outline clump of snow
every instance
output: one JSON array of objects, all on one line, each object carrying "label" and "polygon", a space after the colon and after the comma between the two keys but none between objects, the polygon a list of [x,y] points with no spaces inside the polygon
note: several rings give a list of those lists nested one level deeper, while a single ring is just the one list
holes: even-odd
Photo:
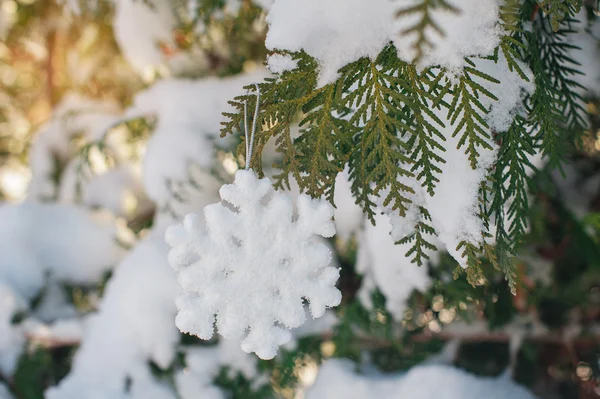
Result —
[{"label": "clump of snow", "polygon": [[369,375],[371,376],[356,374],[356,365],[352,362],[347,360],[331,359],[322,366],[313,386],[306,391],[306,399],[314,399],[340,397],[347,399],[394,398],[427,399],[535,399],[535,396],[524,388],[507,379],[497,378],[477,377],[457,368],[441,365],[429,365],[417,366],[405,373],[387,375],[383,374]]},{"label": "clump of snow", "polygon": [[476,169],[472,169],[463,148],[457,149],[459,137],[452,137],[453,126],[442,129],[446,139],[443,156],[446,161],[441,167],[440,180],[435,187],[435,195],[432,196],[426,193],[425,198],[426,207],[431,216],[431,222],[438,235],[440,241],[445,245],[446,249],[459,263],[462,267],[466,267],[466,259],[462,257],[461,251],[456,248],[463,241],[472,243],[479,247],[483,240],[482,233],[485,229],[479,215],[479,206],[478,193],[481,182],[486,178],[489,168],[493,165],[496,155],[496,146],[492,144],[493,150],[480,149],[479,165]]},{"label": "clump of snow", "polygon": [[391,28],[393,24],[394,7],[391,2],[384,0],[275,0],[267,17],[269,29],[266,41],[267,48],[271,50],[276,49],[294,51],[304,50],[320,62],[320,86],[336,80],[338,70],[343,66],[362,57],[374,58],[390,39]]},{"label": "clump of snow", "polygon": [[15,313],[28,310],[30,300],[34,298],[44,286],[47,279],[75,284],[90,284],[99,280],[104,272],[114,265],[123,252],[116,242],[116,224],[114,218],[107,214],[93,215],[83,208],[65,205],[49,204],[24,203],[19,205],[0,205],[0,246],[3,256],[0,266],[0,373],[11,374],[24,341],[22,325],[12,325],[11,320]]},{"label": "clump of snow", "polygon": [[[404,35],[400,33],[417,22],[421,15],[412,15],[396,19],[396,12],[400,9],[408,8],[416,4],[416,0],[326,0],[275,0],[267,17],[269,29],[266,41],[267,48],[272,50],[305,51],[320,62],[319,87],[336,80],[338,70],[345,65],[362,57],[375,58],[386,44],[393,42],[398,50],[399,57],[409,62],[415,59],[414,34]],[[465,64],[464,57],[491,55],[499,43],[502,31],[499,25],[499,0],[465,0],[452,3],[462,12],[454,13],[438,9],[432,11],[432,17],[446,34],[444,37],[429,31],[433,45],[418,63],[422,67],[438,65],[458,74]]]},{"label": "clump of snow", "polygon": [[[364,228],[359,237],[359,245],[357,261],[357,272],[363,274],[362,284],[358,294],[362,304],[369,309],[373,308],[371,294],[376,287],[386,297],[386,308],[395,320],[402,320],[407,307],[407,301],[415,290],[424,292],[430,288],[431,280],[428,274],[427,266],[416,266],[406,255],[410,248],[410,244],[396,245],[390,233],[392,227],[387,215],[376,215],[376,226],[367,221]],[[432,262],[436,262],[438,254],[432,251],[427,251]]]},{"label": "clump of snow", "polygon": [[[419,66],[424,67],[438,65],[446,68],[450,71],[457,73],[465,66],[464,56],[484,56],[491,55],[500,42],[500,38],[504,33],[499,24],[499,12],[500,0],[450,0],[449,3],[460,12],[453,12],[439,7],[432,10],[431,17],[445,34],[441,35],[432,28],[426,29],[426,34],[433,47],[425,50],[423,57],[419,62]],[[409,62],[415,59],[416,55],[414,45],[417,38],[416,33],[404,34],[400,33],[419,22],[422,17],[421,13],[398,17],[393,26],[397,36],[392,39],[398,51],[399,57]],[[405,9],[423,2],[415,0],[395,0],[396,9]]]},{"label": "clump of snow", "polygon": [[348,173],[348,168],[345,168],[343,172],[340,172],[336,178],[335,184],[334,203],[336,208],[334,213],[337,236],[344,241],[348,240],[351,236],[359,230],[364,220],[364,215],[361,207],[357,205],[351,191]]},{"label": "clump of snow", "polygon": [[175,276],[166,263],[167,247],[164,243],[162,230],[158,229],[153,231],[130,251],[116,270],[108,284],[98,313],[92,316],[85,329],[85,337],[74,359],[71,373],[56,386],[49,389],[46,393],[47,399],[68,399],[81,397],[81,392],[93,392],[100,398],[140,398],[150,397],[132,393],[130,397],[124,394],[125,380],[129,377],[132,381],[132,387],[147,393],[148,389],[163,391],[156,386],[148,366],[148,361],[152,359],[160,368],[167,368],[173,360],[175,346],[179,340],[179,333],[173,322],[176,311],[174,299],[180,291]]},{"label": "clump of snow", "polygon": [[99,280],[103,273],[114,265],[123,252],[115,240],[117,236],[115,219],[107,213],[93,214],[80,207],[57,204],[40,204],[27,202],[19,205],[0,205],[0,244],[4,258],[0,263],[0,279],[6,282],[25,298],[32,298],[41,287],[46,273],[61,281],[77,284],[88,284]]},{"label": "clump of snow", "polygon": [[177,22],[173,8],[173,3],[169,0],[153,0],[148,2],[133,0],[120,0],[115,2],[116,9],[113,24],[115,39],[125,58],[131,66],[144,73],[153,68],[164,64],[167,58],[159,44],[174,48],[174,32]]},{"label": "clump of snow", "polygon": [[493,93],[498,99],[497,101],[491,101],[485,98],[480,98],[490,111],[485,118],[488,123],[491,130],[498,132],[504,132],[508,130],[511,125],[516,113],[524,114],[524,108],[522,102],[523,98],[527,95],[531,95],[535,92],[534,75],[527,65],[518,60],[517,62],[529,81],[524,80],[516,71],[511,71],[504,55],[500,51],[497,62],[485,59],[479,59],[473,60],[475,64],[476,69],[499,80],[500,84],[481,79],[480,83],[483,87]]},{"label": "clump of snow", "polygon": [[239,170],[236,175],[234,184],[222,186],[220,193],[223,202],[207,206],[204,210],[207,229],[202,228],[196,215],[190,213],[182,224],[167,229],[166,240],[173,248],[169,255],[169,262],[176,271],[185,294],[176,301],[179,311],[176,322],[180,330],[207,339],[212,338],[215,319],[218,331],[225,339],[240,339],[243,335],[242,349],[247,352],[256,352],[259,357],[269,359],[274,358],[278,347],[291,339],[289,328],[297,328],[305,322],[303,298],[308,300],[312,316],[317,318],[323,315],[327,307],[338,306],[342,294],[334,287],[340,272],[330,265],[332,252],[317,237],[330,237],[336,234],[332,219],[334,209],[329,203],[302,195],[297,200],[297,218],[288,194],[274,191],[269,179],[258,179],[253,171]]},{"label": "clump of snow", "polygon": [[2,383],[0,383],[0,399],[13,399],[13,397],[7,387]]},{"label": "clump of snow", "polygon": [[235,379],[239,373],[246,379],[260,383],[269,382],[266,378],[260,379],[256,357],[249,355],[241,350],[238,342],[234,340],[220,340],[217,345],[211,347],[193,348],[186,350],[186,368],[175,375],[175,383],[179,396],[183,399],[194,399],[198,398],[209,399],[219,399],[227,397],[223,389],[213,384],[214,380],[225,366],[229,377]]},{"label": "clump of snow", "polygon": [[193,163],[208,170],[213,165],[215,154],[214,140],[218,138],[223,118],[222,113],[230,110],[229,100],[244,93],[244,86],[261,80],[267,75],[263,69],[256,72],[223,79],[209,78],[199,80],[177,79],[169,79],[161,81],[136,96],[133,106],[127,111],[127,115],[154,114],[157,118],[157,124],[152,136],[148,142],[143,162],[143,182],[146,194],[159,205],[163,205],[173,194],[169,189],[170,182],[178,182],[187,180],[189,167]]},{"label": "clump of snow", "polygon": [[286,71],[295,70],[298,66],[298,61],[293,59],[290,55],[286,54],[279,54],[275,53],[267,57],[267,67],[271,72],[276,74],[280,74]]},{"label": "clump of snow", "polygon": [[52,119],[39,129],[30,148],[29,157],[32,176],[28,191],[29,198],[41,198],[46,199],[56,197],[56,186],[54,180],[57,164],[66,164],[78,149],[71,142],[76,136],[88,142],[98,141],[102,138],[108,128],[118,120],[119,110],[116,104],[109,102],[102,102],[86,98],[76,94],[71,93],[66,95],[54,111]]},{"label": "clump of snow", "polygon": [[81,171],[81,165],[83,161],[79,158],[75,158],[68,164],[63,173],[60,184],[58,198],[59,202],[74,203],[79,202],[93,208],[105,209],[111,211],[114,215],[127,217],[137,210],[140,205],[146,202],[145,194],[141,182],[141,171],[137,165],[130,163],[125,163],[103,173],[86,177]]}]

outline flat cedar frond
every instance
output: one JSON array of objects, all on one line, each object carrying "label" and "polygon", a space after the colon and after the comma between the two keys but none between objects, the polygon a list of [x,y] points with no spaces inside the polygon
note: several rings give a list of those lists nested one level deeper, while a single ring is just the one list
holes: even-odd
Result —
[{"label": "flat cedar frond", "polygon": [[293,142],[298,152],[298,157],[294,161],[301,165],[308,166],[307,174],[300,177],[298,181],[301,189],[314,197],[324,196],[333,203],[333,199],[336,177],[343,169],[348,159],[348,154],[352,148],[353,127],[351,123],[338,115],[335,109],[335,99],[340,96],[336,92],[341,89],[341,84],[338,82],[328,85],[315,91],[310,101],[303,106],[304,118],[300,123],[300,127],[304,126],[299,137]]},{"label": "flat cedar frond", "polygon": [[441,100],[432,93],[438,91],[443,71],[437,71],[437,75],[431,70],[424,71],[423,75],[434,75],[432,80],[424,79],[417,72],[413,65],[408,65],[403,69],[399,82],[405,92],[404,101],[407,105],[406,124],[408,128],[405,132],[409,135],[408,146],[412,149],[411,157],[414,161],[411,171],[417,174],[417,178],[430,195],[434,195],[434,187],[439,180],[438,176],[441,172],[440,164],[446,162],[437,152],[443,152],[446,148],[441,144],[446,140],[438,128],[446,126],[431,109]]},{"label": "flat cedar frond", "polygon": [[369,218],[374,222],[371,196],[378,196],[383,190],[388,191],[382,204],[404,216],[411,201],[406,195],[415,193],[412,188],[402,183],[400,178],[414,176],[407,166],[413,162],[408,153],[409,148],[407,143],[399,138],[399,131],[406,131],[408,127],[401,118],[395,117],[398,110],[395,105],[402,102],[402,95],[392,88],[398,86],[398,74],[401,64],[395,67],[388,65],[381,67],[377,61],[384,61],[381,54],[375,62],[366,59],[350,65],[353,67],[343,71],[346,78],[345,87],[357,87],[344,98],[344,105],[349,108],[356,108],[349,121],[358,129],[353,139],[355,147],[349,158],[349,167],[353,193],[357,196],[357,202],[362,205]]},{"label": "flat cedar frond", "polygon": [[549,17],[552,28],[554,31],[558,31],[562,22],[569,17],[575,16],[580,11],[583,6],[584,0],[537,0],[544,13]]},{"label": "flat cedar frond", "polygon": [[[578,69],[579,63],[572,58],[571,52],[578,48],[568,42],[568,36],[575,32],[565,27],[560,29],[556,32],[550,32],[543,18],[538,18],[535,22],[536,29],[527,33],[526,38],[528,46],[527,57],[535,76],[536,92],[526,100],[531,120],[533,123],[533,129],[539,131],[538,136],[543,151],[549,158],[551,165],[559,165],[564,158],[564,153],[568,147],[568,143],[579,140],[585,130],[586,124],[584,102],[578,92],[583,87],[573,78],[582,73]],[[569,18],[566,22],[572,22]]]},{"label": "flat cedar frond", "polygon": [[497,61],[498,50],[502,52],[505,58],[511,72],[517,72],[524,81],[530,80],[520,63],[523,59],[523,53],[527,51],[527,47],[523,40],[523,34],[521,13],[524,11],[521,5],[521,0],[506,0],[504,4],[500,7],[500,12],[501,26],[508,33],[502,37],[499,48],[496,52],[495,57]]},{"label": "flat cedar frond", "polygon": [[[492,208],[497,230],[497,237],[517,244],[526,232],[528,225],[528,213],[529,209],[528,188],[531,180],[528,173],[537,169],[530,161],[531,157],[535,155],[534,139],[530,133],[530,127],[524,117],[517,115],[510,128],[506,132],[499,134],[500,148],[494,172],[493,197]],[[505,225],[505,218],[508,222],[508,226]]]},{"label": "flat cedar frond", "polygon": [[408,35],[415,34],[417,37],[413,45],[415,52],[415,62],[419,60],[423,57],[426,50],[432,48],[433,44],[432,40],[428,38],[427,30],[431,29],[443,37],[445,33],[432,15],[433,10],[438,9],[458,13],[461,11],[447,0],[420,0],[417,4],[398,10],[396,16],[401,17],[416,15],[420,16],[418,20],[412,25],[401,31],[401,35]]},{"label": "flat cedar frond", "polygon": [[516,296],[517,280],[517,269],[515,253],[507,241],[505,237],[497,237],[495,247],[495,261],[494,265],[496,269],[504,273],[506,281],[507,281],[512,294]]},{"label": "flat cedar frond", "polygon": [[491,136],[489,126],[485,119],[485,115],[489,112],[481,102],[480,97],[485,96],[497,101],[497,99],[493,94],[476,82],[475,78],[483,79],[495,83],[501,83],[494,78],[479,71],[472,67],[466,67],[458,82],[452,89],[452,94],[453,98],[449,108],[449,112],[450,120],[453,125],[457,122],[456,127],[453,133],[453,137],[460,135],[458,145],[458,149],[465,145],[467,146],[465,152],[468,156],[470,164],[473,169],[477,168],[479,153],[478,148],[491,149]]},{"label": "flat cedar frond", "polygon": [[407,257],[412,257],[412,262],[420,266],[424,264],[426,260],[430,260],[430,258],[426,251],[436,251],[436,246],[430,243],[426,238],[426,236],[435,236],[436,234],[435,230],[431,225],[431,216],[425,207],[419,207],[420,219],[417,223],[414,233],[400,240],[397,244],[407,244],[412,243],[413,245],[406,254]]}]

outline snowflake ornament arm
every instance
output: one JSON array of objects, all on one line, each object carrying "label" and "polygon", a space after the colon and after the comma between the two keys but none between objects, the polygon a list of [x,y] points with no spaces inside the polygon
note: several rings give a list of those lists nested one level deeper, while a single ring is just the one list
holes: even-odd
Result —
[{"label": "snowflake ornament arm", "polygon": [[248,353],[254,352],[263,359],[273,359],[279,346],[289,341],[291,337],[290,329],[301,326],[305,322],[304,300],[308,301],[312,317],[320,318],[328,307],[337,306],[341,300],[341,292],[334,286],[340,275],[337,268],[330,266],[332,254],[321,238],[334,236],[333,207],[327,202],[302,195],[298,198],[296,213],[291,199],[287,194],[275,191],[268,179],[259,179],[252,170],[241,170],[236,173],[234,183],[220,188],[221,202],[207,206],[204,210],[206,227],[202,227],[201,220],[193,214],[187,216],[182,224],[170,227],[166,234],[166,241],[172,248],[169,254],[169,263],[176,271],[184,293],[177,301],[179,312],[176,319],[177,326],[183,332],[194,334],[203,339],[211,339],[215,322],[218,331],[225,339],[238,339],[244,337],[241,348]]}]

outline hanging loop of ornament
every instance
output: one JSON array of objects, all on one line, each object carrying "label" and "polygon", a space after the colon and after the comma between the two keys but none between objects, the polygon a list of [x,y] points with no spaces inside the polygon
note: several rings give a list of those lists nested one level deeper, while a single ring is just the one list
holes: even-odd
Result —
[{"label": "hanging loop of ornament", "polygon": [[248,135],[249,131],[248,120],[247,101],[244,101],[244,128],[246,147],[246,160],[245,169],[248,170],[250,169],[251,160],[253,152],[254,142],[259,111],[260,103],[260,90],[259,85],[255,82],[256,92],[256,102],[255,109],[253,117],[251,133],[249,139]]}]

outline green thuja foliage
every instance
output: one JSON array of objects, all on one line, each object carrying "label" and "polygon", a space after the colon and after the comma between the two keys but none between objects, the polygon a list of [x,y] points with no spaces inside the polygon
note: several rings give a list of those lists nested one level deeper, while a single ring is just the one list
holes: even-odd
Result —
[{"label": "green thuja foliage", "polygon": [[480,98],[484,96],[497,101],[497,97],[491,92],[482,86],[477,80],[484,80],[497,84],[501,83],[493,77],[475,69],[475,64],[468,60],[470,66],[465,67],[463,74],[460,78],[458,83],[452,90],[453,100],[449,107],[449,116],[453,125],[458,122],[452,136],[460,136],[458,147],[467,146],[465,151],[469,158],[470,164],[473,169],[477,168],[479,153],[477,148],[492,150],[491,139],[491,134],[489,126],[485,119],[485,115],[489,112],[482,103]]},{"label": "green thuja foliage", "polygon": [[[514,293],[516,282],[515,257],[529,224],[531,174],[536,170],[530,159],[539,151],[555,166],[559,166],[573,148],[566,145],[581,137],[587,123],[581,88],[574,78],[581,73],[574,54],[579,49],[570,42],[576,14],[581,7],[581,1],[566,2],[526,0],[507,0],[500,9],[500,24],[505,32],[495,52],[486,62],[503,63],[528,86],[537,88],[523,94],[523,102],[513,110],[514,120],[505,131],[492,130],[488,117],[502,90],[502,80],[481,70],[476,56],[466,57],[466,65],[459,73],[436,66],[420,69],[418,62],[431,45],[427,30],[443,34],[433,15],[436,8],[455,13],[462,12],[446,1],[424,0],[398,12],[399,17],[419,15],[419,19],[402,34],[416,35],[415,50],[417,57],[412,63],[400,59],[394,46],[390,42],[376,58],[361,58],[342,67],[334,81],[318,87],[318,62],[304,52],[284,53],[297,61],[297,67],[259,83],[261,100],[258,124],[264,126],[257,136],[252,167],[262,174],[260,158],[266,143],[272,138],[281,157],[276,166],[275,183],[277,187],[289,186],[292,177],[304,193],[333,201],[337,175],[347,166],[353,197],[373,223],[379,210],[403,217],[410,214],[413,231],[398,242],[411,245],[407,255],[420,266],[428,260],[427,252],[435,248],[433,237],[437,234],[431,222],[431,216],[419,197],[418,184],[430,196],[435,196],[449,143],[443,132],[449,122],[458,148],[466,153],[471,168],[481,170],[490,160],[481,161],[481,153],[497,149],[495,161],[483,171],[487,175],[479,190],[479,215],[483,227],[480,240],[473,238],[462,240],[456,249],[466,262],[468,282],[477,285],[483,278],[480,266],[483,259],[504,273]],[[254,86],[247,86],[248,93],[231,100],[234,111],[226,114],[222,135],[237,134],[243,125],[245,107],[253,109],[257,98]]]},{"label": "green thuja foliage", "polygon": [[565,150],[570,142],[581,137],[586,125],[584,104],[578,91],[583,88],[572,78],[582,73],[578,70],[579,64],[572,55],[573,51],[579,49],[574,45],[569,43],[568,38],[575,31],[569,26],[575,22],[571,17],[555,33],[550,30],[546,19],[540,16],[535,21],[535,30],[526,33],[525,38],[529,49],[525,56],[535,76],[536,92],[528,99],[527,104],[530,117],[544,153],[548,156],[552,164],[556,165],[565,158]]}]

